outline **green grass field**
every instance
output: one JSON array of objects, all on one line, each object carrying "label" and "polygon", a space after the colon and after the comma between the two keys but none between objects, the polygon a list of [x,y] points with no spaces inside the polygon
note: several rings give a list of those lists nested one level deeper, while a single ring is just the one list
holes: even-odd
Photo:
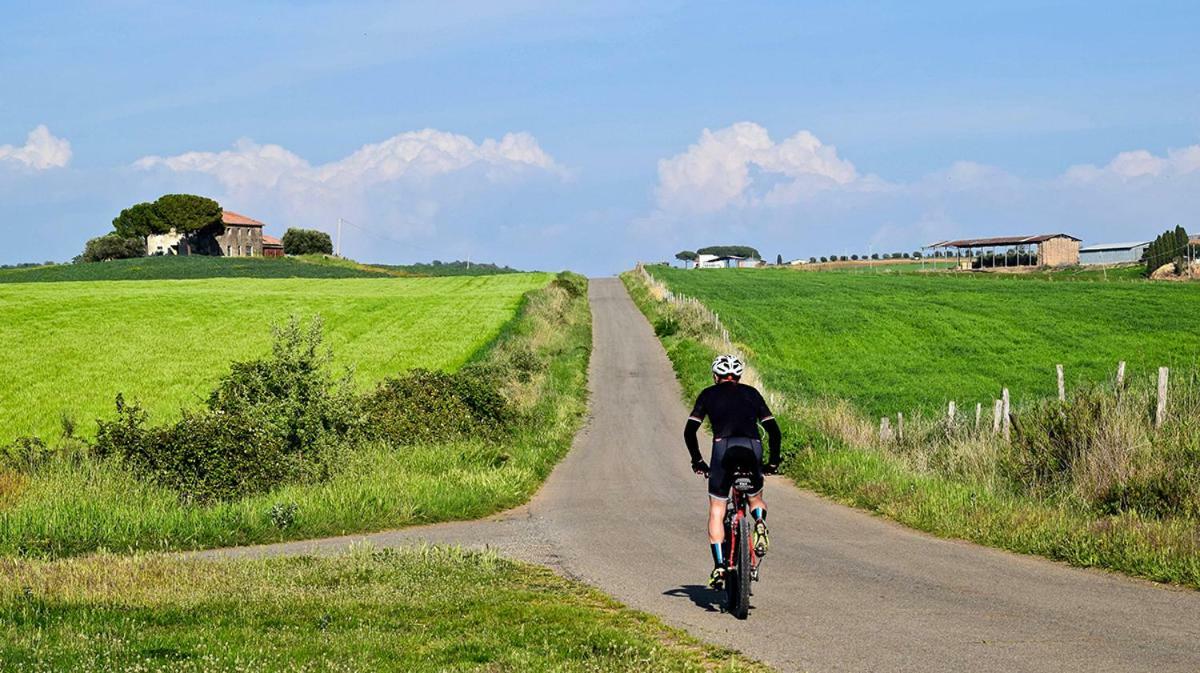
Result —
[{"label": "green grass field", "polygon": [[6,349],[0,367],[0,445],[24,434],[55,438],[63,413],[74,418],[85,436],[94,431],[94,418],[111,414],[116,393],[142,401],[158,422],[176,418],[181,407],[195,407],[232,362],[261,356],[270,343],[270,324],[285,321],[290,315],[322,317],[338,363],[355,367],[357,379],[364,387],[386,375],[417,367],[454,369],[492,341],[516,311],[525,293],[550,281],[548,274],[512,274],[471,278],[411,279],[292,279],[218,278],[199,280],[0,284],[0,341]]},{"label": "green grass field", "polygon": [[[590,313],[585,295],[570,293],[557,281],[528,294],[515,318],[500,326],[498,335],[473,359],[485,365],[505,367],[515,359],[535,364],[536,373],[503,381],[504,391],[520,419],[502,440],[472,437],[457,441],[396,446],[374,441],[346,453],[331,478],[313,483],[287,483],[261,494],[200,505],[181,502],[179,491],[139,478],[117,460],[98,460],[79,450],[61,452],[34,471],[0,469],[0,556],[54,558],[84,554],[104,549],[112,551],[195,549],[337,535],[443,521],[476,518],[520,504],[530,498],[569,448],[586,412],[586,377],[591,341]],[[406,313],[405,324],[424,323],[420,351],[458,360],[466,353],[451,336],[431,333],[452,331],[437,308],[424,313]],[[479,279],[401,281],[423,287],[458,287],[462,296],[473,285],[510,287],[522,278],[508,276]],[[282,526],[272,514],[279,506],[293,509],[294,517]],[[403,351],[408,342],[399,337],[391,347]]]},{"label": "green grass field", "polygon": [[767,669],[730,652],[701,643],[647,615],[627,609],[594,590],[535,567],[506,561],[493,555],[438,548],[398,552],[362,548],[347,556],[324,559],[302,558],[255,561],[190,561],[160,557],[99,557],[50,563],[0,562],[0,657],[5,671],[487,671],[758,671]]},{"label": "green grass field", "polygon": [[306,258],[233,258],[198,256],[171,257],[158,256],[96,263],[58,265],[0,270],[0,283],[64,282],[75,281],[193,279],[226,277],[247,278],[334,278],[387,277],[390,273],[353,264],[327,264]]},{"label": "green grass field", "polygon": [[1005,385],[1017,400],[1050,397],[1056,392],[1055,364],[1065,365],[1068,383],[1112,377],[1119,360],[1127,360],[1130,376],[1150,377],[1161,366],[1193,368],[1200,357],[1200,288],[1184,284],[1070,281],[993,275],[808,273],[762,270],[687,271],[651,266],[653,274],[676,291],[698,298],[719,314],[735,339],[745,343],[768,384],[782,392],[808,396],[829,396],[850,400],[876,416],[939,407],[954,399],[962,409],[982,401],[988,409]]}]

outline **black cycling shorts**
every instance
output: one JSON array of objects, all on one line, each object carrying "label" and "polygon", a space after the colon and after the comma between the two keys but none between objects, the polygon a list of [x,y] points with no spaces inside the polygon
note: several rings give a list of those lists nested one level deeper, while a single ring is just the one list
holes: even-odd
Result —
[{"label": "black cycling shorts", "polygon": [[761,494],[764,484],[764,478],[762,470],[762,443],[759,439],[733,437],[714,439],[709,471],[708,493],[711,498],[721,500],[728,500],[733,481],[733,474],[738,467],[751,473],[754,488],[753,495]]}]

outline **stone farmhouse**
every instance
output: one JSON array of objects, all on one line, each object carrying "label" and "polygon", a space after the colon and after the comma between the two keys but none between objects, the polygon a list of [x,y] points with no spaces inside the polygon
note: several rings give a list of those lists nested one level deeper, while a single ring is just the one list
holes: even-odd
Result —
[{"label": "stone farmhouse", "polygon": [[207,228],[189,235],[180,234],[173,229],[168,233],[147,236],[147,255],[198,255],[240,257],[283,256],[282,242],[272,237],[264,237],[263,230],[265,225],[261,222],[230,210],[223,210],[221,225]]}]

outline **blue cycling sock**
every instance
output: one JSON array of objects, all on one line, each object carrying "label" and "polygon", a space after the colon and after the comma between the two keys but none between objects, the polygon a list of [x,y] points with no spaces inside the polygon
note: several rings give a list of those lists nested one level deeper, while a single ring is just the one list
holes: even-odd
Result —
[{"label": "blue cycling sock", "polygon": [[764,508],[755,508],[751,510],[752,517],[757,521],[764,521],[765,519],[766,512]]},{"label": "blue cycling sock", "polygon": [[710,543],[712,556],[716,567],[720,567],[724,565],[723,554],[722,547],[724,543]]}]

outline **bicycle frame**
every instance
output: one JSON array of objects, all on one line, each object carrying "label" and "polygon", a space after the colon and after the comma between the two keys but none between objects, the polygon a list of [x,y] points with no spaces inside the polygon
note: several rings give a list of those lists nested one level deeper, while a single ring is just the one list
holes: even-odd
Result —
[{"label": "bicycle frame", "polygon": [[[732,552],[736,547],[739,524],[742,519],[749,517],[749,497],[736,489],[731,489],[731,496],[726,508],[725,529],[724,557],[726,562],[726,569],[730,571],[736,570],[734,556]],[[751,570],[756,580],[759,560],[751,544],[750,548]]]}]

